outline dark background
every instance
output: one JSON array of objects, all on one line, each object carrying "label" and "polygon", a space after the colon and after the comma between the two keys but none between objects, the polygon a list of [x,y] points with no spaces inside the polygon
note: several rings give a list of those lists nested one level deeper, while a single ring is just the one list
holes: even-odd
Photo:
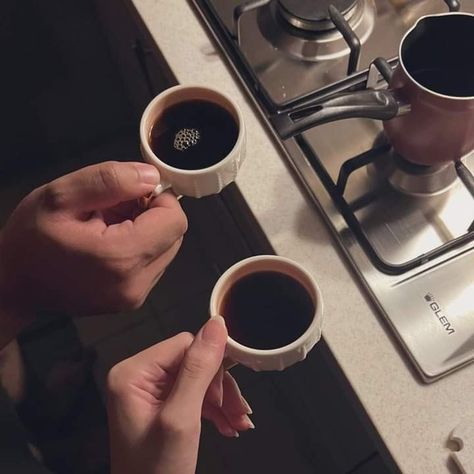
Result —
[{"label": "dark background", "polygon": [[[40,184],[86,164],[110,160],[138,160],[138,121],[149,98],[176,81],[127,0],[3,0],[0,16],[0,95],[1,99],[0,164],[0,223],[24,194]],[[220,195],[198,200],[184,198],[181,202],[189,220],[189,229],[179,255],[141,309],[129,314],[97,316],[72,322],[63,315],[46,315],[18,338],[26,365],[27,389],[23,402],[16,406],[31,443],[38,447],[47,466],[56,473],[108,473],[107,424],[103,401],[103,386],[108,369],[118,361],[182,330],[196,331],[206,319],[210,292],[219,275],[234,262],[257,253],[272,253],[272,249],[242,199],[237,188],[232,184]],[[232,370],[254,411],[255,430],[236,439],[225,439],[204,423],[197,473],[299,473],[349,474],[397,472],[395,465],[323,340],[310,354],[307,360],[281,373],[255,373],[240,366]],[[0,472],[6,454],[0,450]]]}]

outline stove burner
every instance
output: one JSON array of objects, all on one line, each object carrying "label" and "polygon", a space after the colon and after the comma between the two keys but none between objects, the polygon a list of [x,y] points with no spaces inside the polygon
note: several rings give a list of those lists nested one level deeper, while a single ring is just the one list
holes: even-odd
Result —
[{"label": "stove burner", "polygon": [[[455,176],[455,163],[433,168],[421,167],[407,163],[393,152],[380,126],[364,119],[353,119],[319,127],[290,140],[277,140],[308,192],[310,199],[325,217],[336,240],[347,255],[358,277],[378,307],[425,381],[431,382],[473,361],[472,345],[465,344],[473,326],[468,324],[474,303],[472,288],[474,277],[474,210],[472,198],[462,179]],[[329,10],[338,27],[318,31],[290,21],[291,17],[307,19],[299,10],[292,10],[288,0],[191,0],[196,4],[227,54],[264,118],[274,114],[276,109],[286,112],[310,95],[319,98],[333,92],[347,92],[364,87],[366,81],[375,87],[379,85],[378,67],[364,71],[377,56],[391,59],[390,66],[394,66],[399,43],[406,30],[420,15],[445,12],[444,2],[453,8],[458,0],[359,0],[346,10],[339,4]],[[360,59],[362,71],[345,79],[345,65],[350,63],[349,43],[342,38],[347,32],[347,23],[362,43]],[[442,309],[449,308],[449,323],[459,334],[452,338],[424,299],[429,292]],[[474,0],[465,0],[462,9],[474,14]],[[462,160],[474,174],[474,154]],[[300,6],[318,4],[324,0],[300,0]],[[378,134],[384,139],[375,144]]]},{"label": "stove burner", "polygon": [[425,166],[412,163],[406,160],[392,149],[386,157],[390,159],[377,160],[374,164],[376,171],[386,177],[393,188],[404,194],[414,196],[433,196],[441,194],[449,190],[452,185],[456,183],[458,177],[453,163],[449,163],[433,166]]},{"label": "stove burner", "polygon": [[[258,11],[257,19],[260,30],[265,38],[276,48],[296,58],[314,62],[340,58],[350,54],[350,49],[347,43],[332,21],[323,19],[312,23],[312,28],[306,28],[294,21],[290,21],[288,12],[282,4],[307,4],[308,2],[300,1],[280,0],[276,2],[272,2]],[[368,39],[374,27],[376,12],[373,0],[343,0],[333,3],[346,5],[344,16],[362,44]],[[319,4],[329,5],[329,1],[312,0],[308,5]],[[330,16],[325,7],[325,15]],[[323,8],[313,9],[322,12]]]},{"label": "stove burner", "polygon": [[339,10],[348,21],[354,13],[355,7],[359,0],[278,0],[279,12],[292,26],[303,30],[312,32],[325,31],[334,29],[334,25],[330,18],[328,8],[331,4]]}]

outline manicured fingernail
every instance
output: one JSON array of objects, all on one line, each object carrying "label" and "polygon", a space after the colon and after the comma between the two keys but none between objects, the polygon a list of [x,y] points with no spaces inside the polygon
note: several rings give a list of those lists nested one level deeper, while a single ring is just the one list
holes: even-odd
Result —
[{"label": "manicured fingernail", "polygon": [[160,181],[160,176],[158,170],[154,166],[144,163],[137,163],[136,166],[137,171],[138,171],[141,182],[145,184],[151,184],[156,186]]},{"label": "manicured fingernail", "polygon": [[237,438],[239,437],[239,433],[235,430],[230,427],[225,427],[227,428],[223,428],[221,431],[222,434],[228,437],[232,437]]},{"label": "manicured fingernail", "polygon": [[250,414],[254,413],[253,412],[249,404],[243,396],[241,396],[241,402],[243,406],[246,411],[246,414],[250,415]]},{"label": "manicured fingernail", "polygon": [[209,403],[213,405],[218,408],[222,408],[223,402],[223,391],[222,389],[218,390],[213,389],[211,393],[208,398]]},{"label": "manicured fingernail", "polygon": [[222,408],[223,404],[223,395],[220,394],[212,396],[209,400],[209,402],[213,405],[218,408]]},{"label": "manicured fingernail", "polygon": [[255,425],[254,424],[251,420],[247,415],[244,415],[243,420],[244,418],[244,421],[247,425],[249,429],[255,429]]}]

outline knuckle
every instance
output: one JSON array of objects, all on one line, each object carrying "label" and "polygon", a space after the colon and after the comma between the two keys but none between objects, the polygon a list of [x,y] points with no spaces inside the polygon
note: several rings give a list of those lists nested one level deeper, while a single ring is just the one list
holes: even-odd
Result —
[{"label": "knuckle", "polygon": [[108,276],[112,282],[120,282],[125,283],[136,273],[137,267],[137,259],[133,252],[129,250],[127,244],[118,245],[114,242],[109,241],[101,245],[96,245],[92,250],[94,256],[96,260]]},{"label": "knuckle", "polygon": [[105,189],[115,190],[120,188],[120,182],[118,170],[118,162],[111,161],[105,163],[98,168],[98,178],[100,182]]},{"label": "knuckle", "polygon": [[107,378],[107,389],[110,394],[115,395],[119,395],[126,391],[127,380],[128,372],[127,365],[126,361],[122,361],[112,367],[108,373]]},{"label": "knuckle", "polygon": [[106,261],[105,265],[107,269],[111,276],[111,280],[114,281],[120,282],[126,286],[130,277],[133,273],[133,266],[131,262],[127,260],[119,260],[114,258],[110,258]]},{"label": "knuckle", "polygon": [[165,406],[161,411],[158,416],[157,422],[160,429],[163,434],[169,436],[188,436],[197,432],[199,432],[200,426],[200,422],[199,418],[183,416],[181,412],[178,412]]},{"label": "knuckle", "polygon": [[53,181],[43,186],[42,191],[43,197],[43,201],[45,205],[48,209],[55,210],[63,208],[67,202],[67,198],[66,193],[57,182]]},{"label": "knuckle", "polygon": [[144,294],[141,288],[136,288],[130,285],[125,287],[120,290],[117,299],[117,301],[121,310],[135,310],[140,308],[143,304],[146,298],[146,294]]},{"label": "knuckle", "polygon": [[198,354],[191,348],[184,359],[182,367],[183,372],[190,378],[195,379],[200,378],[202,373],[205,372],[212,358],[206,353]]}]

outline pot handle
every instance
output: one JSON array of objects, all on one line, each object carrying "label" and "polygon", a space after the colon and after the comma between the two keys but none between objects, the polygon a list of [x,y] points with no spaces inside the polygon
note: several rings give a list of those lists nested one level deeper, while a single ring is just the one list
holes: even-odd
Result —
[{"label": "pot handle", "polygon": [[387,90],[377,90],[369,89],[366,90],[340,94],[321,103],[306,105],[289,112],[273,115],[270,119],[282,139],[287,139],[305,131],[314,126],[338,120],[350,118],[369,118],[383,120],[388,120],[400,114],[402,108],[392,93]]}]

